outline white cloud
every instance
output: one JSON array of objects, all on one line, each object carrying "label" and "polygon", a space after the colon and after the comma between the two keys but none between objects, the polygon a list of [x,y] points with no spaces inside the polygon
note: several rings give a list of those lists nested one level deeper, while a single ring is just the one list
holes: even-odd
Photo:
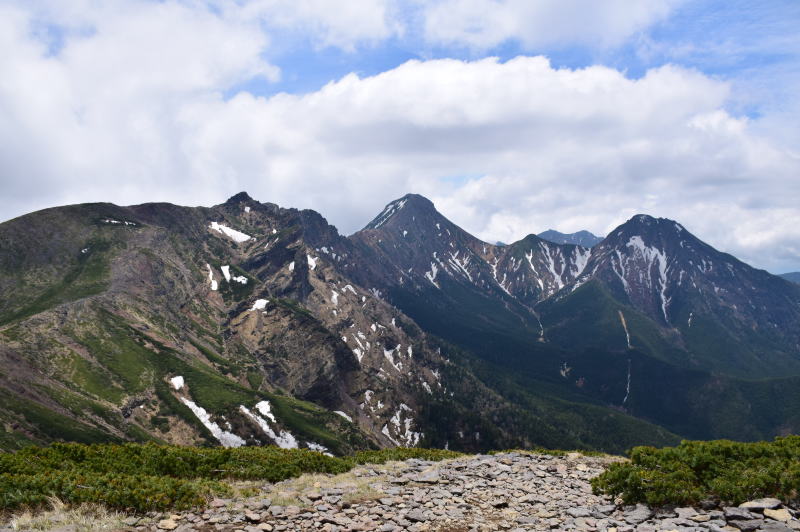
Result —
[{"label": "white cloud", "polygon": [[380,41],[403,32],[403,26],[396,17],[396,12],[390,0],[349,0],[345,2],[332,2],[328,0],[251,0],[244,2],[232,2],[228,0],[214,0],[214,4],[229,16],[241,20],[258,19],[269,28],[281,28],[301,31],[303,35],[307,35],[319,46],[334,46],[353,51],[358,44]]},{"label": "white cloud", "polygon": [[[544,57],[521,57],[504,63],[492,58],[473,62],[453,60],[412,61],[373,77],[347,76],[306,95],[279,94],[267,99],[244,92],[227,99],[225,91],[255,76],[274,77],[277,70],[263,57],[270,44],[257,16],[252,21],[224,2],[211,11],[192,2],[130,3],[125,9],[101,4],[89,14],[59,14],[76,31],[54,55],[29,27],[36,17],[23,8],[0,7],[0,170],[3,180],[0,219],[44,206],[82,201],[113,201],[120,204],[164,200],[190,205],[218,203],[230,194],[246,189],[257,199],[291,206],[316,208],[346,233],[361,227],[390,200],[412,190],[428,195],[454,221],[485,239],[510,241],[549,228],[604,232],[638,211],[676,218],[702,238],[759,266],[781,269],[800,265],[800,159],[753,132],[753,124],[724,111],[730,85],[690,70],[667,65],[634,80],[611,68],[554,69]],[[355,30],[351,43],[395,29],[376,14],[385,24]],[[349,42],[322,32],[322,42]],[[279,4],[264,1],[261,10]]]},{"label": "white cloud", "polygon": [[633,2],[626,0],[537,0],[439,0],[427,3],[423,9],[425,37],[432,43],[462,46],[478,49],[487,49],[509,40],[519,41],[529,50],[544,46],[581,44],[598,45],[606,47],[620,44],[625,39],[664,18],[676,7],[684,2],[675,0],[652,0],[645,2]]}]

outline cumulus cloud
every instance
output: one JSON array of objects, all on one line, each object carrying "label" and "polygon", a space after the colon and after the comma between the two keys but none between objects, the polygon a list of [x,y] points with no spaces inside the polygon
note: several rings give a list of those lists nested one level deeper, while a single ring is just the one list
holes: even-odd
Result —
[{"label": "cumulus cloud", "polygon": [[677,0],[651,0],[647,2],[632,2],[625,0],[608,0],[600,2],[589,0],[441,0],[427,3],[424,9],[424,36],[433,43],[465,46],[478,49],[488,49],[509,40],[517,40],[529,49],[543,46],[585,44],[605,46],[617,45],[635,33],[643,30],[655,22],[664,18],[682,2]]},{"label": "cumulus cloud", "polygon": [[[308,94],[259,97],[244,91],[231,96],[229,89],[255,76],[273,80],[280,73],[264,56],[270,45],[259,18],[247,17],[222,1],[214,10],[188,2],[141,2],[126,10],[94,11],[89,20],[74,16],[70,37],[56,50],[31,29],[39,15],[29,10],[4,6],[0,17],[0,162],[3,178],[2,219],[43,206],[82,201],[112,201],[122,204],[164,200],[189,205],[218,203],[239,190],[247,190],[258,200],[318,209],[346,234],[361,227],[390,200],[411,191],[426,194],[455,222],[486,240],[512,240],[552,227],[566,232],[585,228],[602,234],[638,211],[675,218],[709,243],[762,267],[785,270],[800,264],[799,158],[754,131],[751,122],[724,111],[731,86],[692,70],[669,66],[653,69],[635,80],[612,68],[558,69],[543,57],[521,57],[505,62],[490,58],[470,62],[450,59],[408,62],[372,77],[350,74]],[[349,43],[394,30],[379,9],[374,29],[353,32]],[[329,38],[346,47],[349,39]],[[263,1],[260,10],[279,4]]]}]

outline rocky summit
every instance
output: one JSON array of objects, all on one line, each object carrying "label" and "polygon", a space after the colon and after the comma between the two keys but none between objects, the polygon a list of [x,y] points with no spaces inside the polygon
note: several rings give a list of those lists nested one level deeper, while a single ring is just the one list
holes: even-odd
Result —
[{"label": "rocky summit", "polygon": [[441,462],[431,462],[414,459],[377,466],[361,466],[345,474],[335,476],[309,475],[274,484],[243,486],[250,496],[212,500],[207,509],[189,512],[122,517],[123,530],[140,531],[307,531],[427,531],[570,530],[624,532],[643,531],[800,531],[799,508],[786,508],[776,499],[759,499],[734,507],[719,506],[709,501],[701,507],[653,508],[644,505],[624,506],[621,500],[592,494],[589,480],[602,472],[607,465],[623,458],[608,456],[585,456],[576,452],[560,456],[513,452],[491,455],[473,455]]}]

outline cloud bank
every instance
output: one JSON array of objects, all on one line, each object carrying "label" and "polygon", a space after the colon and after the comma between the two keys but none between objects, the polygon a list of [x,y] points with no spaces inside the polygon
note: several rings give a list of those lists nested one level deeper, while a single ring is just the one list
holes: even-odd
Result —
[{"label": "cloud bank", "polygon": [[[290,4],[271,0],[257,2],[168,2],[92,3],[93,9],[46,6],[39,11],[8,5],[0,8],[0,167],[3,178],[0,217],[4,219],[44,206],[87,201],[111,201],[122,204],[161,200],[190,205],[218,203],[242,189],[261,201],[317,209],[346,234],[359,229],[390,200],[411,191],[425,194],[459,225],[488,241],[511,241],[551,227],[563,231],[587,229],[602,235],[638,211],[677,219],[702,239],[757,266],[779,271],[800,267],[800,156],[764,134],[764,128],[726,110],[732,84],[674,64],[651,69],[637,79],[610,67],[556,68],[544,56],[521,56],[505,62],[491,57],[469,61],[452,59],[411,60],[374,76],[347,75],[311,93],[258,96],[235,87],[254,78],[268,83],[282,74],[270,55],[275,32],[297,27],[313,36],[314,46],[335,46],[349,51],[408,32],[408,18],[391,2],[366,2],[363,14],[309,0]],[[466,46],[487,46],[501,39],[571,38],[568,29],[543,37],[515,27],[499,32],[472,24],[488,3],[444,1],[420,7],[416,13],[435,21],[438,10],[451,9],[453,22],[425,38],[456,41]],[[635,12],[609,39],[621,39],[668,12],[671,4],[654,2],[646,11]],[[510,17],[528,3],[500,2],[497,17]],[[609,1],[607,15],[620,5]]]}]

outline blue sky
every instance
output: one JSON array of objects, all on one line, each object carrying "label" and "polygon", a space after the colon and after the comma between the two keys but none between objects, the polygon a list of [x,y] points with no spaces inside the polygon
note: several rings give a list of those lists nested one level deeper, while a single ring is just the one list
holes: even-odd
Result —
[{"label": "blue sky", "polygon": [[[370,76],[392,69],[411,59],[455,58],[465,60],[494,56],[504,61],[520,55],[547,55],[554,67],[575,69],[600,64],[624,70],[630,78],[640,77],[650,68],[672,63],[696,69],[709,75],[732,81],[751,92],[741,95],[742,101],[730,104],[736,111],[756,117],[762,107],[772,107],[795,91],[800,69],[800,3],[795,0],[770,0],[762,2],[707,0],[678,3],[669,16],[632,35],[617,46],[595,46],[566,42],[534,47],[527,46],[514,37],[497,45],[478,49],[462,45],[435,45],[425,41],[418,28],[413,25],[405,36],[396,36],[378,43],[367,43],[354,51],[316,45],[312,37],[285,32],[274,40],[289,42],[278,46],[267,56],[283,70],[283,78],[276,83],[250,82],[236,88],[267,96],[282,91],[292,93],[316,91],[330,81],[354,72],[362,76]],[[760,74],[766,82],[755,80]],[[413,22],[414,17],[406,16],[406,20]]]},{"label": "blue sky", "polygon": [[754,265],[777,272],[800,270],[800,2],[793,0],[755,2],[704,0],[535,0],[352,0],[336,3],[323,0],[0,0],[0,165],[5,193],[0,199],[0,220],[40,208],[81,201],[216,203],[243,189],[262,201],[317,209],[346,234],[358,229],[391,200],[411,191],[426,194],[450,218],[483,239],[510,241],[550,228],[570,232],[585,228],[601,235],[639,211],[679,220],[702,239]]}]

